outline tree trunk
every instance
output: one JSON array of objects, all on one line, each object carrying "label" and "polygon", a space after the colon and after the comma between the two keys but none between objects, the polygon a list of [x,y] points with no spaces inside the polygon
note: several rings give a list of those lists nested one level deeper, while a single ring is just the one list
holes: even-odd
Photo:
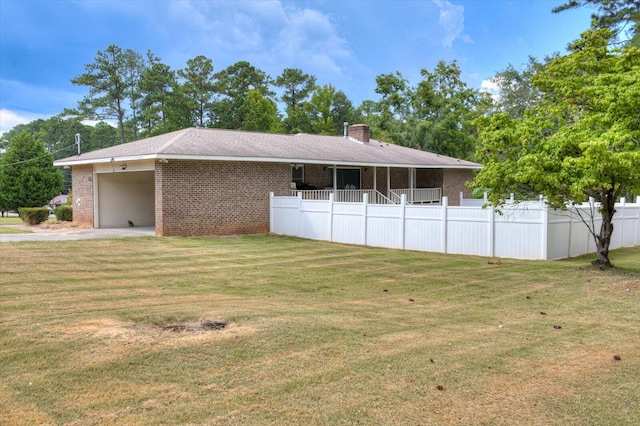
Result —
[{"label": "tree trunk", "polygon": [[124,124],[124,112],[121,107],[120,101],[117,102],[118,110],[117,108],[118,118],[118,126],[120,138],[120,143],[123,144],[126,142]]},{"label": "tree trunk", "polygon": [[615,199],[612,193],[607,193],[602,201],[600,212],[602,217],[602,222],[599,234],[595,238],[597,252],[596,255],[596,259],[593,263],[597,265],[606,266],[612,266],[609,257],[609,249],[612,235],[614,228],[613,221],[613,217],[616,211],[615,208]]}]

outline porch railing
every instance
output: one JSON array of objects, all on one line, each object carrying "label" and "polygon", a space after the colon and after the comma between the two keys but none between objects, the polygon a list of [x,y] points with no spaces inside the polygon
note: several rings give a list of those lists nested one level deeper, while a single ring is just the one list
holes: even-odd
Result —
[{"label": "porch railing", "polygon": [[368,193],[368,202],[372,204],[393,204],[393,202],[378,191],[372,189],[360,190],[334,190],[331,189],[327,190],[292,190],[290,195],[296,196],[300,193],[303,199],[310,200],[329,200],[330,193],[334,193],[334,202],[355,202],[359,203],[363,202],[363,195]]},{"label": "porch railing", "polygon": [[396,204],[400,204],[401,196],[403,193],[406,197],[406,202],[410,204],[425,203],[438,203],[441,199],[441,188],[414,188],[412,189],[392,189],[389,193],[389,199]]}]

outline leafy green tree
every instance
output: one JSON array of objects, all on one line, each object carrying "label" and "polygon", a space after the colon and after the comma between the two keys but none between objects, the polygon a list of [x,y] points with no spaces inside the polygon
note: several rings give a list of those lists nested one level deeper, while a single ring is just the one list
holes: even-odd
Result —
[{"label": "leafy green tree", "polygon": [[[17,125],[8,132],[4,133],[2,138],[6,141],[7,146],[13,138],[20,134],[25,132],[30,134],[37,142],[42,143],[53,156],[54,160],[70,156],[77,154],[77,146],[75,143],[75,135],[80,134],[82,142],[81,147],[83,152],[85,152],[96,149],[91,142],[94,127],[82,123],[76,119],[66,119],[61,115],[57,115],[45,120],[38,119],[25,124]],[[115,132],[117,138],[117,130],[111,126],[108,126]]]},{"label": "leafy green tree", "polygon": [[[493,111],[506,112],[512,118],[522,118],[525,111],[540,102],[542,95],[539,89],[533,85],[531,79],[537,72],[543,69],[544,65],[535,58],[530,56],[529,61],[523,69],[519,70],[514,67],[510,64],[503,70],[497,73],[492,80],[498,87],[498,92],[494,100]],[[547,62],[552,59],[548,57]]]},{"label": "leafy green tree", "polygon": [[281,75],[276,78],[274,84],[283,89],[283,93],[280,99],[285,105],[285,109],[287,116],[284,122],[285,132],[290,133],[299,132],[301,128],[305,126],[305,115],[303,109],[303,104],[309,97],[315,87],[316,77],[302,72],[302,70],[295,68],[285,68]]},{"label": "leafy green tree", "polygon": [[433,71],[421,70],[422,80],[416,87],[410,87],[407,79],[399,72],[380,75],[376,78],[376,91],[381,97],[377,103],[366,105],[368,119],[375,137],[392,141],[397,144],[425,150],[454,157],[467,159],[471,157],[477,137],[473,120],[486,112],[491,103],[489,95],[468,87],[461,77],[461,72],[455,61],[451,63],[440,61]]},{"label": "leafy green tree", "polygon": [[344,122],[352,124],[360,123],[362,120],[362,114],[358,109],[354,107],[352,103],[345,93],[341,90],[337,90],[334,94],[331,101],[330,113],[333,123],[333,135],[341,135],[344,131]]},{"label": "leafy green tree", "polygon": [[22,207],[40,207],[44,206],[63,189],[63,177],[59,170],[53,166],[53,156],[48,152],[43,144],[37,141],[29,133],[21,133],[13,138],[5,155],[0,158],[0,210],[16,210]]},{"label": "leafy green tree", "polygon": [[244,113],[244,120],[241,129],[246,130],[263,132],[276,133],[280,131],[280,120],[275,102],[265,97],[257,90],[252,90],[248,92],[246,106],[246,110]]},{"label": "leafy green tree", "polygon": [[[640,49],[631,46],[622,50],[609,47],[611,32],[605,29],[583,33],[581,38],[571,45],[569,54],[555,58],[532,78],[532,83],[544,95],[541,103],[526,110],[521,119],[515,119],[504,113],[479,118],[477,122],[481,130],[478,154],[484,166],[472,183],[474,188],[492,188],[489,200],[494,205],[501,205],[511,192],[518,197],[534,192],[546,196],[547,203],[554,208],[565,209],[571,205],[593,200],[598,207],[589,214],[578,214],[593,236],[597,249],[595,264],[610,265],[609,252],[616,202],[623,194],[640,192],[640,122],[638,114],[640,110]],[[602,217],[601,225],[597,228],[595,215]]]},{"label": "leafy green tree", "polygon": [[241,129],[245,120],[245,114],[248,109],[246,104],[248,93],[252,90],[256,90],[264,97],[273,100],[275,94],[270,89],[271,78],[263,71],[256,68],[246,61],[240,61],[215,74],[215,78],[217,79],[216,90],[222,97],[212,103],[213,126],[218,128],[235,129]]},{"label": "leafy green tree", "polygon": [[199,127],[204,127],[208,124],[207,119],[207,112],[210,108],[212,99],[215,93],[216,86],[215,85],[214,68],[212,60],[204,56],[200,55],[192,59],[188,59],[186,67],[178,71],[178,76],[185,80],[182,86],[182,93],[187,101],[186,107],[191,112],[193,123]]},{"label": "leafy green tree", "polygon": [[411,146],[411,134],[415,124],[412,106],[412,101],[414,94],[413,90],[408,81],[400,72],[377,75],[375,92],[380,95],[380,99],[376,101],[367,100],[362,103],[360,108],[364,116],[364,121],[370,125],[372,137],[405,146]]},{"label": "leafy green tree", "polygon": [[169,122],[170,114],[168,110],[170,107],[170,100],[173,95],[172,92],[177,83],[175,74],[168,65],[161,63],[159,58],[149,52],[147,52],[148,60],[150,66],[144,71],[139,80],[138,86],[138,90],[142,97],[141,104],[141,113],[140,120],[145,130],[145,134],[149,136],[165,133],[169,131],[174,130]]},{"label": "leafy green tree", "polygon": [[88,139],[83,139],[83,143],[81,144],[82,152],[92,151],[116,145],[119,143],[119,138],[118,129],[105,122],[100,122],[90,128],[90,135]]},{"label": "leafy green tree", "polygon": [[[89,87],[89,94],[80,101],[76,111],[68,111],[69,113],[76,114],[83,118],[101,120],[112,119],[117,120],[121,143],[126,143],[125,130],[125,121],[127,110],[127,100],[138,99],[133,87],[138,85],[135,76],[138,71],[135,56],[129,50],[125,52],[118,46],[111,45],[104,51],[99,51],[93,63],[85,65],[86,72],[70,80],[74,84]],[[132,67],[136,67],[135,71]]]},{"label": "leafy green tree", "polygon": [[317,86],[310,100],[304,104],[304,109],[308,118],[308,129],[303,130],[307,133],[330,135],[335,134],[334,127],[334,121],[331,112],[331,105],[332,99],[336,92],[335,88],[331,85]]},{"label": "leafy green tree", "polygon": [[626,39],[628,46],[633,46],[640,47],[640,0],[569,0],[564,4],[552,9],[552,13],[558,13],[563,11],[581,7],[597,7],[598,13],[592,13],[593,27],[597,29],[605,28],[612,30],[612,35],[617,38]]},{"label": "leafy green tree", "polygon": [[440,61],[432,72],[425,69],[421,70],[423,80],[419,83],[415,92],[413,104],[415,114],[420,121],[414,136],[417,144],[425,150],[457,158],[468,159],[472,157],[474,151],[477,134],[476,128],[473,124],[473,120],[484,113],[491,104],[489,95],[467,86],[461,78],[461,71],[456,62],[447,63]]},{"label": "leafy green tree", "polygon": [[310,100],[304,103],[303,107],[306,117],[306,123],[302,123],[303,125],[302,131],[308,133],[330,135],[343,134],[343,122],[352,122],[359,121],[360,115],[344,93],[333,86],[329,84],[330,85],[316,86]]},{"label": "leafy green tree", "polygon": [[[143,96],[140,92],[139,87],[139,83],[147,68],[144,58],[141,54],[130,49],[127,49],[122,53],[124,66],[123,69],[123,78],[126,88],[126,95],[129,101],[131,113],[129,120],[131,124],[132,140],[138,140],[138,118],[140,106],[139,103]],[[153,57],[152,53],[148,50],[147,54],[149,58]]]}]

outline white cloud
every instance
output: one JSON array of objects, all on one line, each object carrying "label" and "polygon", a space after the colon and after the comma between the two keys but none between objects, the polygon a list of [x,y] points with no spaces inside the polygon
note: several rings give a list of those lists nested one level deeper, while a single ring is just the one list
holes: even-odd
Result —
[{"label": "white cloud", "polygon": [[336,75],[343,73],[338,62],[351,57],[347,42],[338,35],[336,28],[328,16],[318,11],[309,9],[289,11],[286,25],[281,28],[278,43],[274,49],[290,64],[299,63],[305,68],[324,71]]},{"label": "white cloud", "polygon": [[[452,5],[449,1],[439,0],[433,0],[440,10],[439,19],[439,24],[445,30],[445,35],[442,41],[443,46],[448,47],[452,47],[453,42],[462,35],[464,28],[464,6],[460,5]],[[463,41],[470,43],[474,41],[467,35],[462,36]]]},{"label": "white cloud", "polygon": [[500,101],[501,91],[499,82],[496,77],[490,79],[486,79],[481,82],[480,90],[490,94],[494,101]]},{"label": "white cloud", "polygon": [[[268,72],[280,72],[283,68],[290,67],[302,68],[306,72],[338,76],[342,74],[342,61],[351,57],[346,40],[339,35],[336,25],[328,15],[314,9],[298,7],[296,3],[288,3],[286,7],[279,1],[228,1],[216,2],[187,1],[183,2],[170,2],[172,27],[177,26],[190,29],[184,32],[183,48],[181,54],[185,56],[203,54],[213,59],[217,69],[230,65],[239,57]],[[187,52],[197,48],[198,52]]]},{"label": "white cloud", "polygon": [[22,124],[26,124],[34,120],[41,118],[47,118],[40,115],[19,111],[15,111],[4,109],[0,109],[0,134],[7,132],[17,125]]}]

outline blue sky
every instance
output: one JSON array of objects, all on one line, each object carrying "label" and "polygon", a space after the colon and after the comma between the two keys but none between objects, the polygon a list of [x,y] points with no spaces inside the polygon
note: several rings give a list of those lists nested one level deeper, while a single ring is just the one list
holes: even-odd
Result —
[{"label": "blue sky", "polygon": [[92,62],[98,52],[113,44],[143,53],[150,50],[174,70],[184,67],[187,60],[201,54],[213,59],[216,72],[243,59],[274,77],[285,68],[297,68],[316,76],[319,84],[332,84],[347,94],[356,107],[365,99],[376,100],[375,77],[380,74],[400,71],[414,85],[418,83],[421,69],[432,69],[439,60],[457,60],[466,82],[477,89],[509,64],[521,67],[530,55],[540,58],[554,52],[564,52],[567,45],[589,26],[591,10],[581,9],[552,14],[550,9],[565,2],[552,0],[368,0],[247,1],[163,0],[75,0],[0,0],[0,133],[18,124],[58,114],[66,107],[74,107],[89,89],[72,85],[70,80],[84,72],[84,65]]}]

